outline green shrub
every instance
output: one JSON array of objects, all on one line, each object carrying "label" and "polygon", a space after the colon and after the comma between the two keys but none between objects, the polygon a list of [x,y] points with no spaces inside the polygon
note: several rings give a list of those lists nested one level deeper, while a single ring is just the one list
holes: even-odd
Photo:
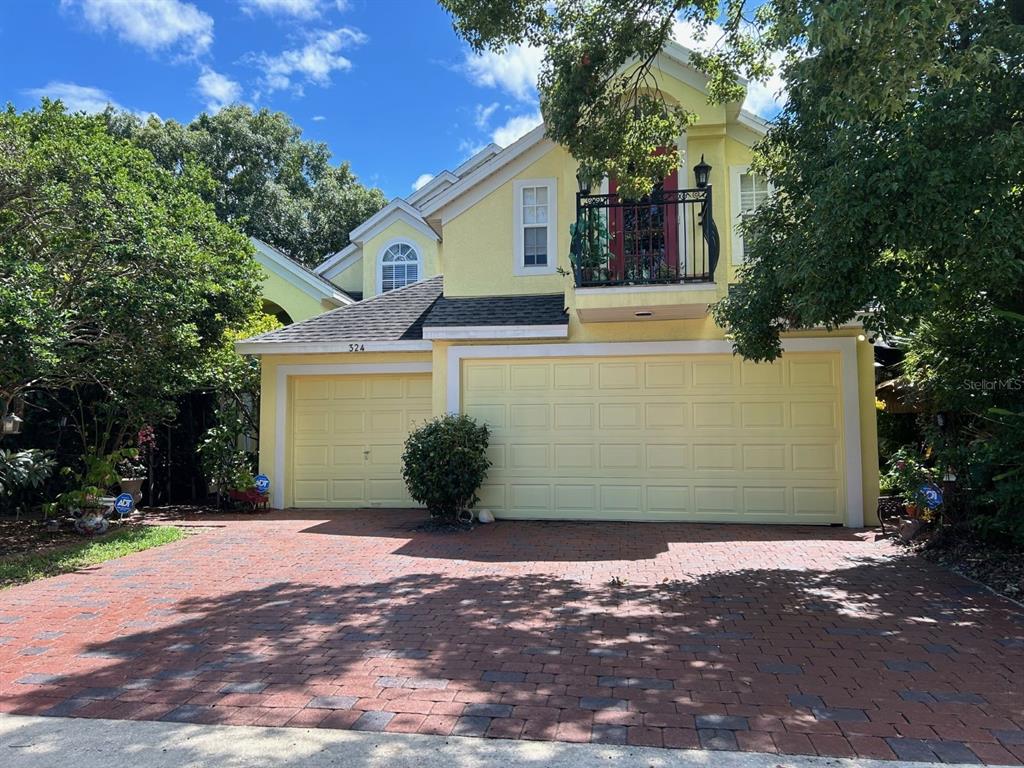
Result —
[{"label": "green shrub", "polygon": [[426,507],[431,517],[446,521],[455,521],[478,501],[477,492],[484,480],[491,463],[486,454],[489,440],[489,431],[486,425],[477,424],[472,418],[464,415],[446,415],[428,421],[409,435],[403,455],[403,477],[412,498]]}]

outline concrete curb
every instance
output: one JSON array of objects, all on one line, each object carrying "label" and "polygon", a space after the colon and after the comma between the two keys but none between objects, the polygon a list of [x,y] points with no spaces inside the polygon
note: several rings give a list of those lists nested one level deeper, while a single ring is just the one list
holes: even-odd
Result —
[{"label": "concrete curb", "polygon": [[515,765],[524,768],[586,768],[613,764],[638,768],[937,768],[934,763],[786,756],[758,753],[718,752],[595,745],[359,732],[339,730],[184,724],[161,722],[25,716],[0,714],[0,763],[7,768],[51,768],[65,763],[79,768],[255,768],[358,768],[474,768]]}]

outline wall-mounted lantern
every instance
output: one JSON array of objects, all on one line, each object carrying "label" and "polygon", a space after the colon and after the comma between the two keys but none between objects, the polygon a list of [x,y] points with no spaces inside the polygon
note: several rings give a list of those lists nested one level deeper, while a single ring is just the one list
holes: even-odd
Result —
[{"label": "wall-mounted lantern", "polygon": [[703,153],[700,162],[693,168],[695,179],[696,187],[703,189],[708,185],[710,176],[711,166],[705,162]]}]

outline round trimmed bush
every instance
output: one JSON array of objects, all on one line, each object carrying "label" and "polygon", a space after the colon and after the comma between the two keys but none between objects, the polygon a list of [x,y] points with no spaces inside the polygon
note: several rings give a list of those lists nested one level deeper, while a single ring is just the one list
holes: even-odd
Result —
[{"label": "round trimmed bush", "polygon": [[464,415],[446,415],[428,421],[409,435],[403,455],[403,477],[412,498],[426,507],[432,518],[447,522],[455,522],[479,500],[477,494],[491,465],[487,452],[489,437],[488,427]]}]

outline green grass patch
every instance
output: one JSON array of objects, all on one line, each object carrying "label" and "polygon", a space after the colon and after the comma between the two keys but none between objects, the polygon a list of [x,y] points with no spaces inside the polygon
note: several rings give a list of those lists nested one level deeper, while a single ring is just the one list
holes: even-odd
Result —
[{"label": "green grass patch", "polygon": [[186,535],[182,529],[171,526],[134,526],[119,530],[99,538],[35,554],[23,554],[0,558],[0,588],[12,586],[77,570],[81,568],[182,539]]}]

